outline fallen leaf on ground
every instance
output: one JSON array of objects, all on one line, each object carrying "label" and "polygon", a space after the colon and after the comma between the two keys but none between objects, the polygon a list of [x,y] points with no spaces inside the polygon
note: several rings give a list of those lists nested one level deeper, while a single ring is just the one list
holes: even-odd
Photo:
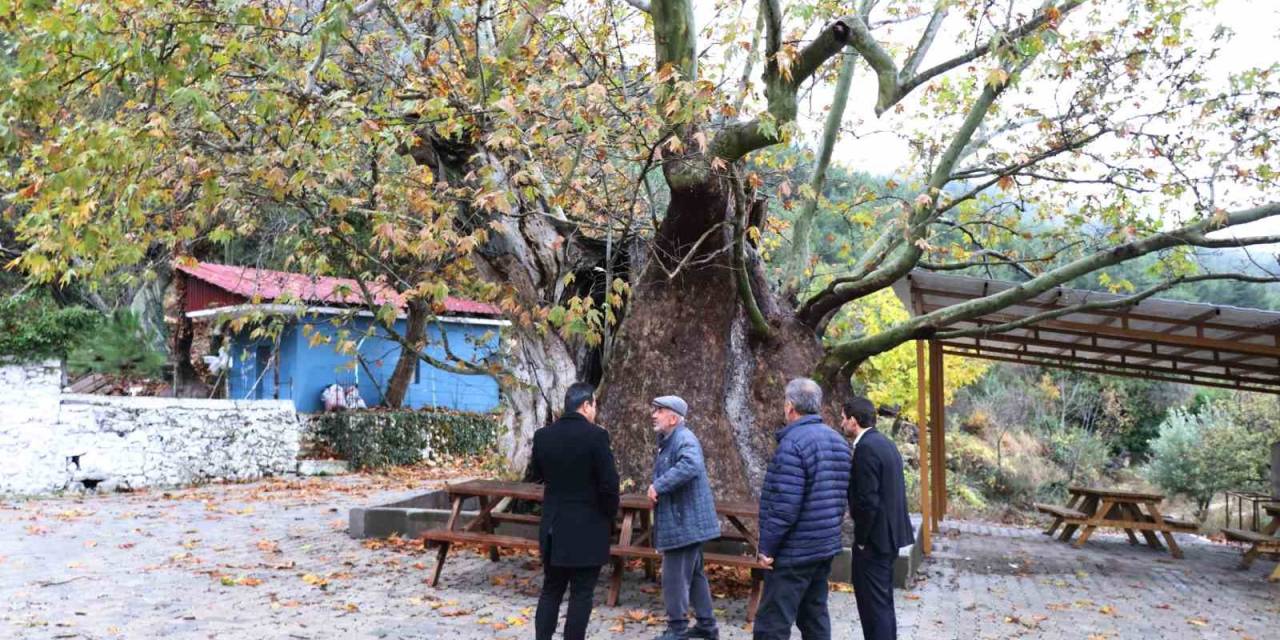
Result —
[{"label": "fallen leaf on ground", "polygon": [[1192,617],[1187,619],[1188,623],[1194,626],[1206,626],[1208,623],[1208,621],[1202,618]]}]

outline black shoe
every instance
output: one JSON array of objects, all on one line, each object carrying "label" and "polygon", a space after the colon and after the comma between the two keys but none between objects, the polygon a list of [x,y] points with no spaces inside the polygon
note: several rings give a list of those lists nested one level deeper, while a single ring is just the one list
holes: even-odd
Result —
[{"label": "black shoe", "polygon": [[710,627],[704,627],[696,626],[688,630],[687,637],[691,639],[710,640],[719,640],[719,634],[718,627],[714,626]]},{"label": "black shoe", "polygon": [[686,640],[692,637],[689,630],[685,629],[675,629],[668,627],[662,635],[658,636],[655,640]]}]

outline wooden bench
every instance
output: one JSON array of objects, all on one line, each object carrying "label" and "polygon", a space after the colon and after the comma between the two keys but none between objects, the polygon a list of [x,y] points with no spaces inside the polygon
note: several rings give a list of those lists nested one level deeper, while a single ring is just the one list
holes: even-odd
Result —
[{"label": "wooden bench", "polygon": [[1083,519],[1087,517],[1086,514],[1071,508],[1063,506],[1037,503],[1034,506],[1037,511],[1063,519],[1073,518],[1076,519]]},{"label": "wooden bench", "polygon": [[[751,591],[747,605],[746,618],[748,623],[752,622],[759,604],[762,591],[763,571],[771,569],[757,558],[743,555],[712,553],[703,553],[704,564],[710,564],[751,569]],[[613,545],[610,553],[615,557],[654,560],[661,559],[662,553],[650,547]],[[617,594],[611,591],[608,606],[616,606]]]},{"label": "wooden bench", "polygon": [[[439,545],[445,553],[450,544],[473,544],[485,547],[502,547],[531,550],[537,550],[539,545],[537,540],[522,537],[467,531],[429,530],[423,533],[424,545],[428,548]],[[747,608],[747,621],[751,623],[758,607],[762,589],[763,571],[770,569],[756,558],[742,555],[711,553],[703,553],[704,563],[750,569],[752,581],[751,593]],[[661,560],[662,553],[650,547],[611,545],[610,555],[619,558],[636,558],[646,560]],[[430,581],[431,586],[437,587],[443,562],[437,562]],[[608,605],[616,607],[617,595],[611,591]]]},{"label": "wooden bench", "polygon": [[[1259,532],[1230,528],[1221,530],[1225,537],[1231,541],[1244,543],[1250,545],[1244,552],[1239,569],[1248,569],[1260,554],[1280,554],[1280,537],[1264,532]],[[1272,582],[1280,582],[1280,562],[1274,570],[1267,579]]]},{"label": "wooden bench", "polygon": [[1179,518],[1165,515],[1162,519],[1164,523],[1168,525],[1172,528],[1186,532],[1194,533],[1200,530],[1200,523],[1195,520],[1184,518]]},{"label": "wooden bench", "polygon": [[1158,505],[1164,498],[1159,494],[1122,490],[1081,487],[1069,487],[1070,499],[1065,506],[1038,503],[1034,505],[1037,510],[1053,517],[1053,522],[1043,533],[1053,536],[1059,527],[1064,527],[1059,539],[1068,543],[1078,529],[1083,529],[1074,546],[1081,547],[1098,527],[1123,529],[1132,544],[1139,544],[1138,534],[1142,535],[1153,549],[1163,549],[1156,534],[1162,535],[1172,556],[1181,559],[1182,553],[1173,537],[1173,532],[1186,533],[1199,531],[1199,523],[1192,520],[1166,517],[1161,514]]}]

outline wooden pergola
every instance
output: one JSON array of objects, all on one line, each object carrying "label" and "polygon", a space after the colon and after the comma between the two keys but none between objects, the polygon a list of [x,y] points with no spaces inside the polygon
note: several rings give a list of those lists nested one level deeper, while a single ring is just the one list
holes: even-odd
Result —
[{"label": "wooden pergola", "polygon": [[[1152,298],[1116,306],[1125,296],[1060,287],[988,314],[938,327],[938,339],[917,340],[917,404],[923,551],[931,553],[931,536],[946,515],[944,357],[949,355],[1186,384],[1280,394],[1280,312]],[[897,282],[893,289],[914,317],[1018,287],[1018,283],[916,271]]]}]

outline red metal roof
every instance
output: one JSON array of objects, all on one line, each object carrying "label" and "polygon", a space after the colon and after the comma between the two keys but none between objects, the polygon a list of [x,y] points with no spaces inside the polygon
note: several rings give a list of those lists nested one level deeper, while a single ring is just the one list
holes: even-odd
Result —
[{"label": "red metal roof", "polygon": [[[275,301],[282,298],[297,299],[304,302],[339,305],[363,304],[362,292],[354,279],[318,276],[196,261],[194,264],[179,264],[175,267],[185,274],[248,300]],[[496,316],[501,315],[501,310],[492,304],[448,296],[444,302],[445,313]],[[392,303],[399,307],[404,305],[398,293],[385,285],[376,283],[368,286],[378,304]]]}]

